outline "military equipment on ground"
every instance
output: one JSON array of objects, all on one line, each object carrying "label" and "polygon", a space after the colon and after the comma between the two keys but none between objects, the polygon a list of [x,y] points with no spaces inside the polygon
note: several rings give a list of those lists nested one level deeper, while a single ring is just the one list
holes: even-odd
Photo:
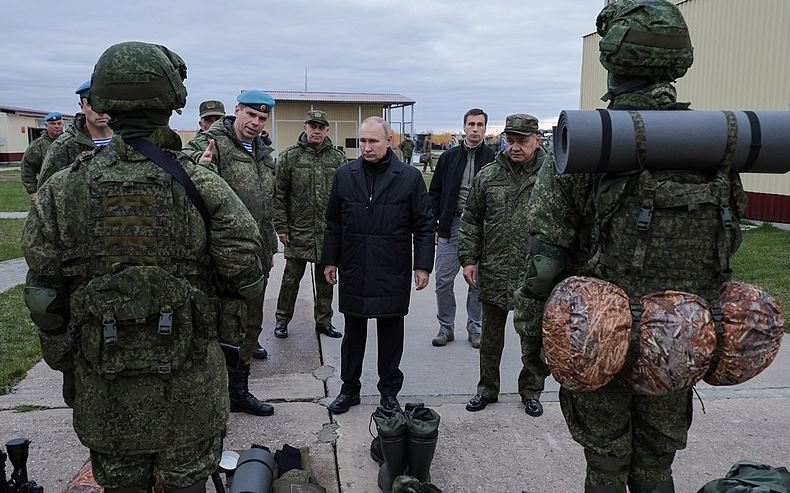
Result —
[{"label": "military equipment on ground", "polygon": [[790,111],[635,111],[612,110],[568,111],[561,112],[554,136],[555,167],[558,173],[617,173],[641,169],[666,170],[714,171],[720,168],[726,156],[732,152],[730,163],[733,171],[757,173],[787,173],[790,168]]},{"label": "military equipment on ground", "polygon": [[232,493],[267,493],[271,490],[274,476],[275,461],[274,456],[268,449],[262,447],[255,446],[241,453],[238,459],[229,490]]},{"label": "military equipment on ground", "polygon": [[[7,455],[0,450],[0,493],[43,493],[43,487],[38,485],[35,481],[29,480],[28,476],[27,463],[30,441],[25,438],[16,438],[6,443]],[[12,466],[12,471],[9,479],[6,478],[5,469],[5,465],[6,455],[10,461]]]}]

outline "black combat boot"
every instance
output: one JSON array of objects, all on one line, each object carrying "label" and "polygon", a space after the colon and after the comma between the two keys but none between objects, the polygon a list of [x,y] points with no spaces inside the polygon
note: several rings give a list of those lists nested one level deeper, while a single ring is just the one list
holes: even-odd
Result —
[{"label": "black combat boot", "polygon": [[408,429],[407,464],[408,475],[417,479],[421,482],[431,482],[430,469],[437,445],[440,417],[437,412],[420,404],[415,405],[406,404],[405,416]]},{"label": "black combat boot", "polygon": [[248,382],[250,371],[250,365],[243,365],[238,368],[228,367],[228,387],[230,402],[230,412],[242,412],[259,416],[269,416],[273,414],[274,410],[272,406],[258,399],[249,392],[248,386]]}]

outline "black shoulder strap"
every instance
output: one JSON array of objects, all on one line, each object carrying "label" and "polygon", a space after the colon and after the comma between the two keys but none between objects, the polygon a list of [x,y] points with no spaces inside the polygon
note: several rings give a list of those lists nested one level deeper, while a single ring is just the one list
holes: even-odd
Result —
[{"label": "black shoulder strap", "polygon": [[189,177],[181,166],[176,163],[174,159],[153,143],[143,138],[132,138],[123,140],[128,144],[154,162],[175,179],[184,189],[190,202],[195,206],[202,217],[208,232],[210,225],[210,214],[206,205],[193,182]]}]

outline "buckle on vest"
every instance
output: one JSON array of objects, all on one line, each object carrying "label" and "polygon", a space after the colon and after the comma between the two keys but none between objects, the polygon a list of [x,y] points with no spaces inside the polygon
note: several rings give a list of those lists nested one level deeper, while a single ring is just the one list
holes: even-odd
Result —
[{"label": "buckle on vest", "polygon": [[653,208],[643,206],[640,210],[637,222],[637,229],[641,231],[647,231],[650,227],[652,221],[653,213]]},{"label": "buckle on vest", "polygon": [[730,207],[726,205],[722,205],[720,210],[722,222],[723,227],[726,229],[730,229],[733,224],[733,216]]},{"label": "buckle on vest", "polygon": [[112,315],[105,315],[103,318],[103,335],[105,344],[108,345],[116,344],[118,342],[118,338],[116,321]]},{"label": "buckle on vest", "polygon": [[170,363],[162,363],[158,365],[158,374],[161,375],[169,375],[171,372],[171,367]]},{"label": "buckle on vest", "polygon": [[158,328],[158,334],[161,336],[168,336],[172,334],[173,316],[173,312],[171,306],[165,306],[160,310],[160,314]]}]

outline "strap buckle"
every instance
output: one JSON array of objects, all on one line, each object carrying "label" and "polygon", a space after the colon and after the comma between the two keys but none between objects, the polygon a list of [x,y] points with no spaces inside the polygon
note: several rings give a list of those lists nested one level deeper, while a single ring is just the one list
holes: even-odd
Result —
[{"label": "strap buckle", "polygon": [[720,210],[721,216],[722,224],[725,229],[730,229],[733,225],[733,216],[730,207],[727,205],[722,205]]},{"label": "strap buckle", "polygon": [[158,334],[161,336],[169,336],[172,334],[173,316],[173,312],[171,306],[164,306],[160,311],[159,321],[158,328]]},{"label": "strap buckle", "polygon": [[641,231],[645,231],[649,230],[652,221],[654,208],[650,207],[642,206],[640,210],[637,222],[637,229]]},{"label": "strap buckle", "polygon": [[105,315],[102,322],[103,326],[103,333],[104,341],[106,345],[110,345],[117,344],[118,340],[117,325],[113,315]]}]

